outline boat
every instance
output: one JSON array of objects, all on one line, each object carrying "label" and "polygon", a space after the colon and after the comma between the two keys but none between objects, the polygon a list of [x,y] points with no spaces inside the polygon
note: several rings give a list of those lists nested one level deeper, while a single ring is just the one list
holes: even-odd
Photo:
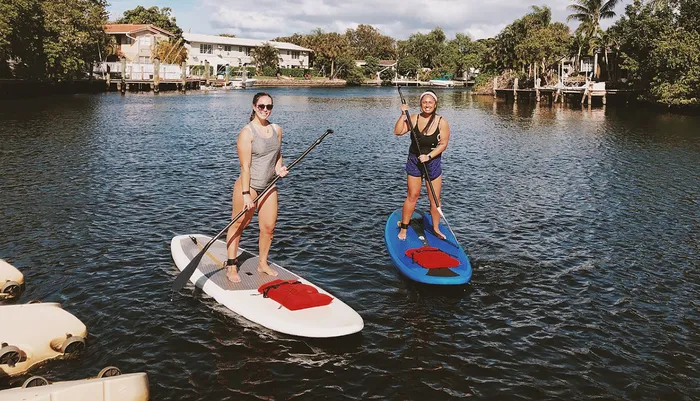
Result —
[{"label": "boat", "polygon": [[78,318],[66,311],[57,303],[31,303],[20,305],[0,305],[0,376],[14,376],[24,373],[38,363],[66,355],[74,354],[84,349],[87,332],[87,328]]},{"label": "boat", "polygon": [[0,301],[18,298],[22,293],[24,285],[24,277],[22,273],[12,265],[4,260],[0,258]]},{"label": "boat", "polygon": [[468,283],[472,275],[472,268],[468,256],[449,229],[441,223],[439,224],[440,230],[446,238],[442,239],[433,231],[432,218],[429,213],[417,211],[411,217],[405,240],[398,239],[399,224],[403,210],[399,208],[390,215],[385,226],[385,241],[390,258],[398,270],[409,279],[420,283],[438,285],[462,285]]},{"label": "boat", "polygon": [[455,83],[453,80],[443,79],[432,79],[434,80],[429,80],[428,83],[430,86],[445,87],[454,87]]},{"label": "boat", "polygon": [[51,383],[42,376],[33,376],[24,381],[21,387],[12,388],[0,391],[0,401],[16,401],[21,400],[44,401],[147,401],[149,397],[149,392],[147,374],[142,372],[138,373],[124,374],[116,367],[108,366],[100,371],[97,377],[79,380],[63,381]]},{"label": "boat", "polygon": [[229,87],[236,89],[243,89],[253,87],[257,81],[256,79],[247,77],[248,71],[245,69],[238,71],[234,77],[229,81]]},{"label": "boat", "polygon": [[[227,257],[225,241],[220,240],[213,242],[189,279],[196,286],[212,297],[219,303],[241,316],[264,327],[281,333],[303,337],[320,338],[340,337],[361,331],[364,326],[363,318],[352,308],[314,284],[294,273],[274,263],[269,264],[278,272],[278,276],[270,276],[257,272],[258,256],[241,248],[237,257],[241,282],[237,283],[230,282],[226,276],[226,270],[223,265]],[[171,242],[171,254],[177,268],[182,272],[212,238],[207,236],[196,234],[175,236]]]}]

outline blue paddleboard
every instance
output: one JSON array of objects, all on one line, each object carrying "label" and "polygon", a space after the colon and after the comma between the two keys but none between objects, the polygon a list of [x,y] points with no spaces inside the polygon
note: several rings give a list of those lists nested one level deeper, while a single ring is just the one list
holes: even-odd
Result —
[{"label": "blue paddleboard", "polygon": [[[432,219],[429,213],[416,211],[411,218],[406,239],[402,241],[398,239],[399,226],[402,210],[398,209],[389,216],[385,229],[385,240],[390,257],[399,271],[409,278],[420,283],[443,285],[458,285],[468,283],[472,274],[472,269],[467,255],[462,247],[458,243],[448,228],[441,223],[440,230],[447,237],[444,241],[434,234],[432,227]],[[411,257],[406,255],[407,251],[425,246],[437,248],[459,262],[455,267],[437,267],[426,268],[418,264]]]}]

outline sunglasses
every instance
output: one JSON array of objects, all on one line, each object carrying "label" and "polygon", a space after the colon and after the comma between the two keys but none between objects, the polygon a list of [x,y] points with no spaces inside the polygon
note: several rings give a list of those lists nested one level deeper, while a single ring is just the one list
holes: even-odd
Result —
[{"label": "sunglasses", "polygon": [[269,111],[273,109],[273,104],[259,104],[255,106],[261,111],[263,111],[266,107],[268,111]]}]

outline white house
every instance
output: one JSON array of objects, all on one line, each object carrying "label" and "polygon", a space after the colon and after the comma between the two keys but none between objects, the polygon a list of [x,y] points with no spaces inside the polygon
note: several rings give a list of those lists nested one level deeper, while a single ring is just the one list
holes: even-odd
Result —
[{"label": "white house", "polygon": [[118,61],[123,55],[129,62],[144,63],[152,63],[151,59],[152,51],[157,42],[172,39],[175,35],[168,31],[150,24],[107,24],[104,31],[110,36],[114,37],[115,53],[107,57],[107,61]]},{"label": "white house", "polygon": [[214,71],[222,71],[228,65],[233,67],[246,66],[255,64],[251,57],[251,50],[268,43],[279,50],[279,66],[287,68],[309,68],[309,60],[312,50],[290,43],[226,37],[220,36],[188,33],[184,33],[185,45],[188,51],[188,65],[202,65],[207,61],[214,67]]}]

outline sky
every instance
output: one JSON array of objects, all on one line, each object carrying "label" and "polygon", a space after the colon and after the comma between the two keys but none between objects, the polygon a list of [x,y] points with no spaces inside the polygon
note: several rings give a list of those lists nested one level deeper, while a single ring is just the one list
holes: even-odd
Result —
[{"label": "sky", "polygon": [[[325,32],[336,32],[343,33],[349,28],[355,28],[360,24],[372,25],[385,35],[402,41],[417,32],[426,33],[439,26],[443,29],[448,39],[454,38],[457,33],[467,34],[473,39],[492,37],[499,33],[505,26],[529,12],[532,5],[551,7],[553,21],[565,22],[568,14],[566,7],[572,2],[565,0],[479,0],[375,0],[247,0],[160,0],[152,3],[136,0],[112,0],[108,9],[111,21],[120,18],[125,10],[133,9],[139,5],[146,7],[156,6],[160,8],[169,7],[176,18],[176,22],[184,32],[215,35],[224,33],[233,34],[241,38],[267,40],[296,33],[307,34],[319,27]],[[624,12],[624,7],[632,0],[622,0],[616,9],[618,16]],[[610,25],[614,20],[608,20],[602,23],[603,29]],[[572,29],[576,27],[576,22],[570,22]]]}]

